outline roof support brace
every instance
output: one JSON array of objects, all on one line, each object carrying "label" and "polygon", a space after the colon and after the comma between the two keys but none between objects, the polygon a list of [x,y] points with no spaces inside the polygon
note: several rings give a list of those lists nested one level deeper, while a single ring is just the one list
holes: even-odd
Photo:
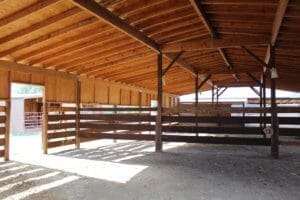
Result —
[{"label": "roof support brace", "polygon": [[223,89],[218,95],[219,97],[229,88],[227,87],[223,88]]},{"label": "roof support brace", "polygon": [[247,73],[248,76],[253,80],[260,85],[261,85],[261,82],[257,79],[250,73]]},{"label": "roof support brace", "polygon": [[269,68],[268,64],[266,63],[260,58],[250,50],[244,46],[241,46],[242,49],[248,54],[254,58],[254,59],[265,67]]},{"label": "roof support brace", "polygon": [[[203,85],[209,80],[212,75],[211,74],[207,76],[200,84],[200,85],[197,86],[197,91],[200,90]],[[198,77],[197,76],[197,78],[198,78]]]},{"label": "roof support brace", "polygon": [[252,86],[250,86],[250,87],[254,93],[260,97],[260,93],[257,89]]},{"label": "roof support brace", "polygon": [[183,51],[182,51],[180,52],[176,55],[176,56],[170,63],[163,71],[163,75],[162,73],[163,77],[168,71],[175,63],[180,57],[183,53]]}]

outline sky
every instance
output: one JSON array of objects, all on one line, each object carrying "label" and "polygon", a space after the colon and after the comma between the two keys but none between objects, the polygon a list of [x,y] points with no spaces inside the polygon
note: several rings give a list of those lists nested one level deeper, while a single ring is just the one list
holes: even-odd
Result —
[{"label": "sky", "polygon": [[43,87],[41,86],[27,84],[13,83],[12,82],[11,90],[11,94],[13,98],[31,97],[42,97],[43,95]]},{"label": "sky", "polygon": [[[239,88],[229,88],[224,92],[220,98],[220,100],[229,101],[237,100],[242,101],[247,99],[245,98],[258,98],[258,96],[248,87],[241,87]],[[300,98],[300,93],[291,92],[282,90],[277,90],[276,96],[279,97],[299,98]],[[199,96],[199,101],[211,101],[211,91],[204,91],[206,92],[201,92]],[[187,95],[184,95],[180,97],[180,101],[183,102],[190,102],[195,101],[195,94],[191,94]],[[267,97],[270,97],[270,91],[271,90],[267,89]],[[258,86],[256,89],[259,90]]]},{"label": "sky", "polygon": [[[243,101],[247,99],[245,98],[258,98],[258,96],[248,87],[242,87],[238,88],[229,88],[224,92],[220,98],[220,101],[232,101],[236,100],[239,101]],[[22,84],[13,83],[12,86],[12,97],[30,97],[28,96],[36,97],[38,96],[42,97],[43,95],[43,87],[41,86]],[[277,90],[277,97],[279,97],[300,98],[300,93],[291,92],[282,90]],[[211,91],[204,91],[206,92],[201,92],[199,96],[199,101],[211,101]],[[190,102],[195,101],[195,94],[191,94],[187,95],[184,95],[180,97],[180,101],[183,102]],[[267,89],[267,97],[271,96],[270,95],[270,91],[271,90]],[[23,91],[25,91],[30,91],[27,93]],[[256,89],[259,90],[258,86]],[[25,88],[26,90],[23,89]]]}]

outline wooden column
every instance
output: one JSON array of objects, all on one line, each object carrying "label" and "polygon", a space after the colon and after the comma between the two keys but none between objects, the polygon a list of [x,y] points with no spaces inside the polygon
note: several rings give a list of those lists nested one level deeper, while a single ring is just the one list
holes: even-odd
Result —
[{"label": "wooden column", "polygon": [[76,141],[75,145],[78,150],[80,147],[80,112],[81,96],[81,83],[79,77],[77,77],[76,84]]},{"label": "wooden column", "polygon": [[219,101],[219,87],[217,87],[216,96],[217,97],[216,102],[218,105]]},{"label": "wooden column", "polygon": [[214,103],[214,84],[212,87],[212,106]]},{"label": "wooden column", "polygon": [[263,102],[262,100],[263,107],[263,111],[264,109],[263,113],[264,121],[264,128],[266,128],[266,80],[265,71],[263,72],[262,83],[262,88],[263,86],[262,90],[263,94],[262,96]]},{"label": "wooden column", "polygon": [[6,128],[5,135],[4,154],[4,160],[7,161],[9,160],[9,151],[10,131],[10,121],[11,103],[11,74],[9,71],[8,78],[8,89],[7,87],[8,93],[8,98],[6,102],[6,108],[5,113],[6,117],[5,130]]},{"label": "wooden column", "polygon": [[[259,87],[259,98],[260,114],[260,120],[261,118],[260,125],[260,129],[262,130],[263,128],[263,124],[262,120],[263,118],[264,120],[262,111],[263,107],[263,74],[262,74],[260,82],[261,82],[260,86]],[[266,140],[266,134],[262,131],[263,136]]]},{"label": "wooden column", "polygon": [[273,133],[271,137],[271,154],[273,158],[278,159],[279,157],[279,130],[277,112],[276,93],[277,75],[276,71],[275,56],[275,51],[274,46],[270,46],[270,54],[271,56],[270,60],[271,74],[271,122],[273,130]]},{"label": "wooden column", "polygon": [[195,78],[195,113],[196,119],[195,123],[196,129],[196,136],[198,136],[198,91],[199,93],[198,89],[199,85],[198,80],[199,82],[198,74],[199,76],[198,71]]},{"label": "wooden column", "polygon": [[157,56],[157,107],[156,126],[155,145],[156,152],[158,152],[162,151],[162,108],[163,90],[162,86],[163,88],[162,76],[163,72],[162,67],[162,54],[160,51],[159,54]]},{"label": "wooden column", "polygon": [[[46,154],[48,153],[48,133],[47,135],[48,129],[48,104],[46,100],[46,96],[44,95],[43,100],[43,124],[42,139],[43,149],[43,153]],[[44,94],[45,94],[45,92],[46,88],[45,87]]]}]

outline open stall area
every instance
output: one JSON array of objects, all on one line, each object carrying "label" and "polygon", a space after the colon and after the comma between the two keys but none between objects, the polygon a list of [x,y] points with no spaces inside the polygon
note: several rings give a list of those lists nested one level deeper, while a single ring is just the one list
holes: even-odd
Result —
[{"label": "open stall area", "polygon": [[[298,187],[300,180],[300,67],[300,1],[295,0],[73,0],[0,0],[0,159],[0,199],[298,199],[300,195]],[[246,87],[251,89],[257,98],[249,98],[243,101],[222,101],[221,97],[229,88]],[[299,95],[278,98],[278,94],[282,89]],[[211,91],[210,100],[199,102],[202,92]],[[180,101],[181,96],[193,93],[193,102]],[[16,97],[14,86],[24,84],[19,90],[20,95]]]}]

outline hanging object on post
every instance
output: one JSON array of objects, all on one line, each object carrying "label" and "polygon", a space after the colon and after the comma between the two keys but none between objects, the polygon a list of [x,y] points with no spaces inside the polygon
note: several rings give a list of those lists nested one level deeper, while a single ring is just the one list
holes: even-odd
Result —
[{"label": "hanging object on post", "polygon": [[278,78],[278,74],[276,68],[272,67],[274,68],[271,68],[271,79],[274,79]]}]

